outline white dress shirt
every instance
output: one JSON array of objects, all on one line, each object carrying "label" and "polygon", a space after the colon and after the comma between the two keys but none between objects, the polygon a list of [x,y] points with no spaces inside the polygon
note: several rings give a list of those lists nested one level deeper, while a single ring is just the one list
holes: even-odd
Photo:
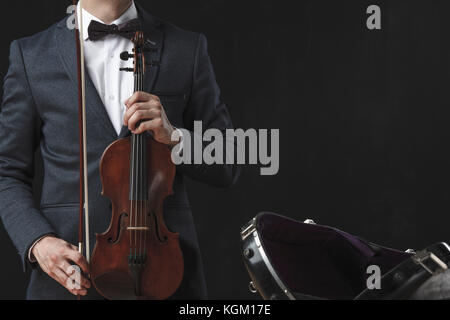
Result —
[{"label": "white dress shirt", "polygon": [[[132,67],[132,61],[121,61],[120,54],[124,51],[132,52],[133,44],[130,40],[118,35],[109,35],[97,41],[90,41],[88,35],[88,26],[92,20],[105,23],[82,8],[85,65],[86,71],[89,75],[105,107],[111,121],[118,135],[123,127],[123,118],[126,108],[124,102],[133,94],[134,88],[134,82],[133,73],[120,71],[119,68],[124,67]],[[133,1],[131,6],[116,20],[111,23],[119,25],[138,17],[137,10]]]}]

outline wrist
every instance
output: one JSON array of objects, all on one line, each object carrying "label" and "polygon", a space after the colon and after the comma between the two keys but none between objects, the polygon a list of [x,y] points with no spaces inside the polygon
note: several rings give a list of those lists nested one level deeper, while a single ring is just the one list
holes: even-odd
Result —
[{"label": "wrist", "polygon": [[54,237],[54,235],[50,234],[43,236],[34,242],[32,246],[29,251],[29,260],[32,262],[36,262],[36,261],[37,247],[38,249],[40,242],[41,244],[43,240],[52,237]]}]

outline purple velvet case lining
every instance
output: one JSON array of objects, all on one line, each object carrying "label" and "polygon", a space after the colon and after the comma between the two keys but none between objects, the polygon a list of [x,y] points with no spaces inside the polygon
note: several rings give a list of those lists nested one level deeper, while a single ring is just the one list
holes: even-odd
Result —
[{"label": "purple velvet case lining", "polygon": [[284,283],[293,291],[299,293],[327,299],[352,299],[365,290],[368,276],[367,267],[371,265],[378,265],[383,275],[410,257],[412,255],[399,251],[377,246],[375,250],[357,237],[333,228],[317,225],[306,224],[274,214],[266,213],[258,217],[257,229],[260,235],[263,246],[273,266]]}]

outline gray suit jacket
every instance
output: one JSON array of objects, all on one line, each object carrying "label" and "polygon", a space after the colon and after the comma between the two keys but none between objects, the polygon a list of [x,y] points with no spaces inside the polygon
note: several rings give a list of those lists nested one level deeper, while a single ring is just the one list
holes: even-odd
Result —
[{"label": "gray suit jacket", "polygon": [[[4,82],[4,93],[0,119],[0,212],[3,223],[22,258],[25,268],[30,267],[26,253],[34,241],[43,235],[51,233],[74,244],[77,243],[78,209],[78,158],[77,87],[76,54],[73,30],[68,30],[65,19],[48,29],[33,36],[14,41],[11,45],[10,66]],[[145,91],[159,96],[171,122],[176,127],[192,130],[194,121],[202,120],[204,128],[216,128],[223,130],[233,127],[226,108],[220,99],[220,93],[207,51],[206,39],[203,35],[185,31],[151,16],[138,6],[139,15],[147,42],[157,50],[147,54],[147,61],[153,60],[160,61],[160,65],[152,68],[145,78]],[[185,261],[185,275],[182,285],[175,298],[206,298],[206,290],[197,238],[183,180],[184,175],[210,184],[223,187],[232,185],[239,174],[234,165],[182,165],[177,167],[173,196],[165,202],[165,220],[170,229],[180,233],[181,243]],[[110,201],[101,196],[101,183],[99,175],[99,164],[103,151],[116,139],[130,135],[125,126],[118,137],[92,81],[86,77],[88,161],[90,202],[91,244],[95,243],[95,233],[103,233],[109,225],[111,214]],[[31,278],[27,292],[27,299],[69,299],[74,297],[37,267],[32,265]],[[32,190],[34,151],[39,147],[42,154],[44,174],[40,207],[35,207]],[[89,292],[89,298],[100,298],[94,289]]]}]

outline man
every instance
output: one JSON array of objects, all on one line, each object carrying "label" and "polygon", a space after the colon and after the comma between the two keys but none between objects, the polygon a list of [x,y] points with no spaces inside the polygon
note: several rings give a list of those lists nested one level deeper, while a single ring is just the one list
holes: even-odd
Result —
[{"label": "man", "polygon": [[[31,277],[27,292],[27,299],[69,299],[79,295],[92,299],[101,298],[87,278],[82,278],[80,289],[68,288],[69,266],[76,264],[87,274],[89,267],[85,259],[77,252],[78,204],[78,173],[77,70],[74,31],[67,27],[69,21],[65,19],[46,30],[33,36],[15,41],[11,44],[10,67],[4,82],[4,95],[0,117],[0,206],[1,218],[23,261],[25,269],[31,266]],[[111,207],[108,199],[102,197],[99,164],[103,151],[116,139],[128,136],[130,132],[139,133],[149,131],[157,141],[172,147],[180,142],[171,140],[175,128],[193,131],[194,121],[203,121],[203,128],[215,128],[224,131],[232,126],[227,109],[220,99],[220,94],[207,51],[206,40],[203,35],[185,31],[151,16],[131,0],[84,0],[82,12],[86,70],[87,134],[91,235],[91,251],[95,242],[95,234],[106,231],[111,217]],[[170,229],[179,233],[185,264],[185,274],[181,287],[173,298],[206,299],[206,289],[196,234],[183,180],[184,175],[216,186],[227,187],[234,183],[238,174],[233,165],[182,165],[178,166],[173,188],[175,193],[166,201],[164,210],[165,220]],[[120,67],[130,67],[130,62],[120,61],[120,52],[132,50],[132,42],[116,32],[96,36],[94,25],[99,23],[121,27],[138,18],[148,46],[154,48],[146,54],[146,61],[160,61],[157,65],[151,67],[144,84],[146,92],[133,93],[133,73],[119,72]],[[39,146],[43,157],[44,175],[40,208],[34,206],[31,184],[33,177],[34,150]]]}]

